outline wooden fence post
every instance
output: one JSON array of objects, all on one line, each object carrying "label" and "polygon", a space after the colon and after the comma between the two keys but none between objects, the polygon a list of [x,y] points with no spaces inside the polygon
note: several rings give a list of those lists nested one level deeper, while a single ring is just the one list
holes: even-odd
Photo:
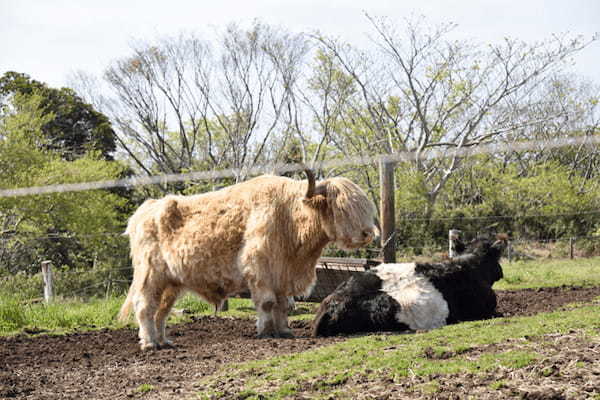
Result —
[{"label": "wooden fence post", "polygon": [[569,242],[569,246],[570,250],[569,251],[570,259],[574,259],[574,238],[572,237],[570,237]]},{"label": "wooden fence post", "polygon": [[41,265],[43,277],[44,285],[44,299],[46,303],[51,303],[53,296],[53,288],[52,265],[51,261],[42,261]]},{"label": "wooden fence post", "polygon": [[456,229],[450,229],[448,233],[448,245],[449,243],[448,252],[448,256],[449,258],[453,258],[457,256],[455,247],[454,243],[460,239],[460,235],[461,231]]},{"label": "wooden fence post", "polygon": [[105,298],[107,301],[110,295],[111,285],[112,284],[111,273],[113,271],[109,271],[107,282],[106,292],[105,294]]},{"label": "wooden fence post", "polygon": [[381,231],[381,243],[384,263],[392,263],[396,262],[396,240],[395,217],[395,203],[394,178],[395,162],[383,159],[380,160],[380,177],[381,205],[380,209]]}]

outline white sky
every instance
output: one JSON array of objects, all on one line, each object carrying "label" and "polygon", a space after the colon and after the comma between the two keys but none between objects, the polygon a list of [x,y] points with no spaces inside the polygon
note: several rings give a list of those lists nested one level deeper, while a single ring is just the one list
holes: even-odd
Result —
[{"label": "white sky", "polygon": [[[530,41],[547,38],[554,33],[570,32],[590,39],[594,32],[600,32],[600,0],[420,0],[411,2],[399,0],[368,0],[362,1],[340,0],[250,0],[244,1],[222,0],[173,0],[169,1],[143,0],[0,0],[0,74],[10,70],[29,74],[34,79],[45,82],[54,87],[66,86],[69,73],[80,70],[99,76],[112,60],[129,55],[129,47],[134,39],[151,39],[167,34],[208,29],[212,26],[221,27],[230,22],[248,22],[256,18],[285,27],[293,31],[306,31],[319,30],[324,33],[339,36],[352,43],[360,43],[370,29],[362,11],[377,16],[385,16],[398,20],[415,13],[425,15],[432,23],[453,22],[458,23],[457,34],[483,42],[496,42],[507,36]],[[600,42],[595,42],[576,56],[574,71],[600,84]]]}]

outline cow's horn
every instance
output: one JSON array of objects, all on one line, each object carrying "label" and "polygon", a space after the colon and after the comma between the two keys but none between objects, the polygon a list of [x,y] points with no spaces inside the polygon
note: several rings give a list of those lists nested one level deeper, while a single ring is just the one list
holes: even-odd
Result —
[{"label": "cow's horn", "polygon": [[304,170],[307,176],[308,182],[308,186],[307,191],[305,196],[307,199],[312,198],[315,194],[315,176],[313,172],[309,168],[305,167]]}]

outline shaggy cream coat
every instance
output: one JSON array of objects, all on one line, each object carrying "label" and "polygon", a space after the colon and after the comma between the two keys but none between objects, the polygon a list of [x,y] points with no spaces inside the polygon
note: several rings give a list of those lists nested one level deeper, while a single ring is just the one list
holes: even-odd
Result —
[{"label": "shaggy cream coat", "polygon": [[126,232],[130,239],[134,276],[127,298],[120,312],[121,319],[125,319],[133,305],[139,327],[140,344],[143,349],[171,345],[165,336],[165,322],[172,305],[183,290],[191,290],[216,306],[229,296],[249,288],[258,313],[257,329],[259,336],[284,337],[291,336],[287,318],[288,296],[307,294],[315,283],[315,266],[324,246],[333,241],[343,248],[357,248],[370,242],[377,233],[374,223],[374,207],[365,194],[357,185],[345,178],[333,178],[315,184],[311,171],[307,171],[311,184],[279,176],[263,176],[213,192],[191,196],[168,196],[159,200],[146,200],[130,219]]}]

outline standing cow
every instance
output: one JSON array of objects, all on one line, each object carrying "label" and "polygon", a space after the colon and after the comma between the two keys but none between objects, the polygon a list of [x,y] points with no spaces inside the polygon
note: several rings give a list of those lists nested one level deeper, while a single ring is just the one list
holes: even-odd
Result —
[{"label": "standing cow", "polygon": [[207,301],[217,305],[231,295],[249,289],[258,314],[257,329],[258,337],[292,337],[288,323],[288,296],[307,295],[316,281],[315,265],[324,247],[332,241],[344,249],[354,249],[370,243],[377,234],[375,223],[375,208],[364,192],[350,180],[339,177],[316,182],[312,171],[306,170],[309,182],[276,176],[263,176],[213,192],[191,196],[170,195],[158,200],[146,200],[129,220],[126,232],[130,239],[131,255],[134,269],[133,280],[119,316],[124,321],[133,306],[139,327],[140,347],[144,349],[172,345],[165,335],[166,319],[175,301],[184,290],[191,290]]},{"label": "standing cow", "polygon": [[492,288],[493,283],[504,276],[498,260],[506,243],[503,239],[493,243],[486,240],[476,240],[468,246],[466,253],[440,263],[413,263],[381,264],[365,274],[352,277],[341,285],[322,302],[313,322],[313,336],[328,336],[344,333],[372,332],[376,331],[427,330],[442,327],[448,323],[489,318],[496,314],[496,296]]}]

